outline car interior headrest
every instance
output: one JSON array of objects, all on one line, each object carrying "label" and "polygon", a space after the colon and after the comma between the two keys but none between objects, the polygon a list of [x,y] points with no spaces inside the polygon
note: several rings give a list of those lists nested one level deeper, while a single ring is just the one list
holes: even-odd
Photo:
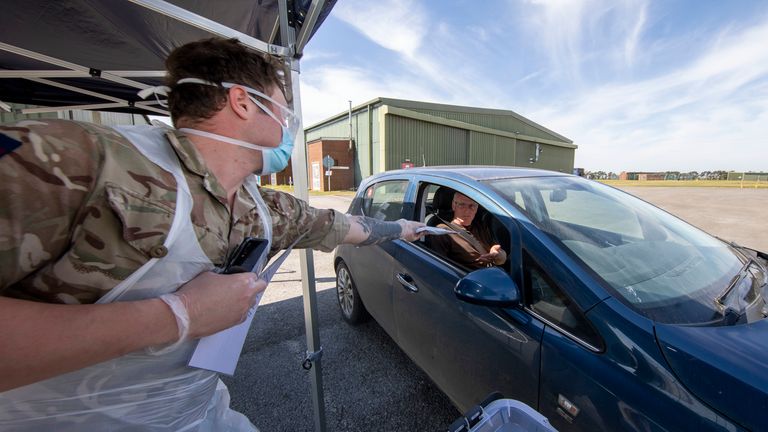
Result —
[{"label": "car interior headrest", "polygon": [[445,187],[441,187],[437,189],[433,198],[433,207],[438,215],[444,215],[452,212],[452,202],[455,191],[452,189]]}]

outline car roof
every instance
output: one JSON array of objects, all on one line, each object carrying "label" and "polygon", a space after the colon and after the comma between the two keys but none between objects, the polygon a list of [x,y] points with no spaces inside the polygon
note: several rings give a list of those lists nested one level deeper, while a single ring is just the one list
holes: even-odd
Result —
[{"label": "car roof", "polygon": [[432,175],[440,177],[451,178],[458,180],[462,179],[483,180],[511,178],[547,177],[556,176],[572,176],[572,175],[559,172],[537,169],[512,167],[506,166],[485,166],[477,165],[473,166],[463,165],[458,165],[454,166],[439,166],[421,167],[388,171],[374,176],[376,178],[392,176]]}]

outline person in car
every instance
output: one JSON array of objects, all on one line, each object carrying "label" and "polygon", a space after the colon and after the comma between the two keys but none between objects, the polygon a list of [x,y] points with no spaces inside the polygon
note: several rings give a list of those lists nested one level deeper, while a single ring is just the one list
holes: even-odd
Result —
[{"label": "person in car", "polygon": [[507,255],[500,245],[496,243],[488,229],[475,220],[479,207],[477,203],[463,194],[456,192],[453,197],[451,206],[452,206],[453,217],[451,221],[444,221],[436,226],[455,232],[453,234],[430,237],[430,245],[434,250],[450,259],[473,269],[502,265],[506,262]]}]

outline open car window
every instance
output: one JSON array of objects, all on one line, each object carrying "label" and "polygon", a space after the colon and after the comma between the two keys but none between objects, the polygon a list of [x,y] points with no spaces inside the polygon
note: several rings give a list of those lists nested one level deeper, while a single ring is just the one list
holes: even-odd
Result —
[{"label": "open car window", "polygon": [[[432,227],[452,221],[453,215],[451,204],[455,190],[438,184],[425,183],[420,185],[417,203],[417,213],[420,221]],[[478,206],[473,223],[481,227],[485,238],[490,245],[499,244],[507,254],[510,249],[510,236],[506,229],[494,215],[481,206]],[[466,272],[470,272],[477,269],[472,266],[453,257],[445,252],[445,241],[447,237],[443,238],[427,235],[423,240],[422,245],[446,261]],[[499,267],[508,269],[509,265],[508,260]],[[476,199],[471,194],[467,198]],[[457,234],[450,234],[455,236],[462,237]]]}]

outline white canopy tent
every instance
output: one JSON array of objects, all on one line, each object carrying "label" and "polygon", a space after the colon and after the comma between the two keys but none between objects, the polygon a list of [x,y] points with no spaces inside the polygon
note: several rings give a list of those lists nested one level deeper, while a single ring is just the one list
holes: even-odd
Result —
[{"label": "white canopy tent", "polygon": [[[213,36],[236,38],[251,49],[281,57],[285,61],[286,96],[296,113],[301,117],[301,104],[299,80],[299,60],[307,43],[332,9],[337,0],[230,0],[223,2],[204,0],[65,0],[53,2],[42,0],[11,1],[4,0],[0,20],[0,110],[11,111],[10,102],[40,106],[19,110],[23,114],[78,109],[169,115],[156,101],[142,101],[136,94],[139,90],[160,84],[164,75],[163,61],[172,49],[187,42]],[[313,256],[311,250],[303,250],[300,257],[310,376],[316,430],[325,431],[325,421]],[[297,197],[307,200],[306,144],[303,134],[298,135],[293,157],[293,177]]]}]

